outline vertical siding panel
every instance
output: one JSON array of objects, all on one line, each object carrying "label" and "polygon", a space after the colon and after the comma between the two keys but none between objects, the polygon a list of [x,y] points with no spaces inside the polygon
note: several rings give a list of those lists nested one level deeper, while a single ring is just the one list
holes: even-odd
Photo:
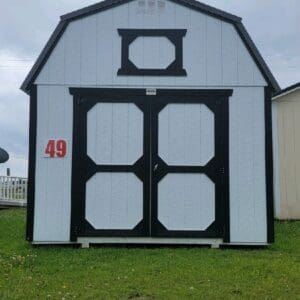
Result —
[{"label": "vertical siding panel", "polygon": [[81,57],[80,55],[81,63],[80,61],[81,67],[80,81],[81,85],[96,85],[97,81],[97,66],[96,68],[97,55],[100,55],[97,52],[97,42],[98,38],[97,33],[97,15],[92,16],[87,18],[83,18],[81,24],[82,28],[81,29],[82,38],[81,36]]},{"label": "vertical siding panel", "polygon": [[97,25],[98,45],[97,50],[100,55],[98,55],[97,63],[98,75],[98,85],[111,85],[113,82],[113,74],[114,70],[112,68],[114,59],[113,58],[113,39],[116,35],[112,35],[113,21],[111,10],[107,10],[97,15],[98,20],[97,21]]},{"label": "vertical siding panel", "polygon": [[52,54],[49,58],[48,65],[49,63],[49,71],[48,75],[49,75],[48,79],[50,84],[64,84],[65,76],[64,60],[65,56],[64,57],[65,49],[65,40],[63,37],[56,46],[53,51]]},{"label": "vertical siding panel", "polygon": [[[191,39],[191,9],[187,8],[183,10],[181,6],[177,5],[175,5],[175,28],[182,29],[186,29],[187,31],[186,35],[183,38],[183,68],[185,68],[185,66],[189,66],[191,65],[191,61],[187,61],[185,60],[189,60],[189,55],[188,51],[192,50],[187,46],[192,44]],[[176,85],[185,84],[190,81],[190,75],[187,76],[175,77],[175,83]]]},{"label": "vertical siding panel", "polygon": [[238,69],[237,60],[237,51],[238,43],[236,30],[233,25],[224,23],[222,23],[222,62],[223,66],[222,67],[222,71],[223,85],[227,86],[236,85],[238,80],[237,75],[237,67]]},{"label": "vertical siding panel", "polygon": [[[159,20],[159,16],[157,8],[157,2],[152,0],[147,0],[146,3],[146,13],[144,14],[143,21],[143,28],[154,29],[158,28]],[[145,38],[141,38],[144,40],[144,50],[142,54],[144,65],[146,65],[146,61],[148,61],[148,65],[150,65],[153,60],[155,66],[155,62],[158,63],[160,54],[159,49],[160,51],[160,39],[153,39],[150,43],[153,43],[155,45],[152,50],[149,51],[147,45],[149,42],[148,38],[148,43],[145,42]],[[156,76],[143,76],[143,84],[144,86],[151,85],[155,86],[159,84],[159,78]],[[166,55],[170,55],[169,53]],[[149,63],[150,60],[150,64]]]},{"label": "vertical siding panel", "polygon": [[244,43],[240,37],[238,37],[238,84],[243,86],[244,85],[254,85],[254,63],[249,52],[248,51],[245,46]]},{"label": "vertical siding panel", "polygon": [[43,87],[38,87],[37,92],[37,140],[36,163],[35,186],[34,228],[33,232],[34,234],[33,241],[41,240],[45,239],[44,234],[47,230],[47,224],[45,224],[46,218],[48,211],[47,209],[48,205],[47,196],[48,198],[47,189],[47,181],[43,179],[47,173],[47,165],[46,160],[42,159],[42,155],[44,146],[44,140],[48,133],[48,107],[49,89],[48,85]]},{"label": "vertical siding panel", "polygon": [[112,10],[113,20],[113,30],[112,34],[113,38],[113,45],[112,49],[113,55],[113,63],[112,67],[113,71],[113,84],[122,85],[127,85],[128,83],[128,77],[126,76],[117,76],[118,69],[121,67],[121,38],[118,33],[118,29],[127,28],[129,28],[129,11],[128,4],[125,4],[118,7],[117,7]]},{"label": "vertical siding panel", "polygon": [[221,42],[222,30],[221,21],[217,19],[211,17],[207,17],[207,85],[214,85],[218,86],[222,84],[222,57],[221,46],[222,48]]},{"label": "vertical siding panel", "polygon": [[252,188],[253,192],[253,196],[254,216],[255,224],[259,224],[260,228],[254,236],[258,240],[267,239],[267,224],[266,213],[267,209],[266,204],[266,180],[265,165],[264,163],[266,158],[264,149],[265,138],[264,121],[265,114],[264,108],[261,104],[264,97],[264,88],[254,88],[252,96],[252,108],[253,112],[252,121],[252,138],[253,142],[252,147],[253,154],[252,158],[253,164],[253,172],[252,176],[253,180]]},{"label": "vertical siding panel", "polygon": [[286,135],[285,128],[285,119],[284,108],[281,102],[280,104],[280,112],[278,115],[279,124],[278,129],[278,133],[280,149],[279,151],[280,155],[280,168],[281,172],[280,179],[280,188],[281,186],[280,193],[280,197],[281,201],[280,206],[280,210],[283,217],[285,213],[285,212],[283,204],[286,203],[287,199],[287,193],[286,188],[287,190],[286,181],[286,165],[285,161],[286,151],[285,146],[286,148],[286,138],[285,133]]},{"label": "vertical siding panel", "polygon": [[63,86],[50,86],[52,87],[38,86],[38,93],[37,146],[36,169],[36,181],[34,237],[34,241],[61,241],[65,242],[69,241],[70,218],[71,166],[71,148],[69,148],[67,157],[62,159],[52,158],[46,158],[43,156],[44,144],[47,139],[52,138],[64,138],[68,140],[68,145],[72,145],[72,137],[71,133],[72,123],[72,106],[71,97],[68,93],[68,90]]},{"label": "vertical siding panel", "polygon": [[65,85],[80,85],[81,69],[80,59],[81,51],[81,20],[73,22],[69,24],[66,30],[64,35],[65,43]]},{"label": "vertical siding panel", "polygon": [[[176,8],[174,4],[168,1],[165,1],[165,7],[160,9],[159,8],[158,19],[158,28],[165,29],[174,29],[176,25]],[[158,85],[160,86],[167,85],[171,86],[176,84],[174,83],[176,82],[174,77],[167,77],[163,76],[159,78],[158,79]],[[164,49],[161,49],[160,52],[161,55],[164,60],[168,57],[169,57],[169,53]]]},{"label": "vertical siding panel", "polygon": [[294,126],[295,126],[294,113],[293,112],[295,108],[292,102],[286,102],[283,108],[284,129],[283,133],[284,139],[284,145],[285,149],[283,158],[284,170],[285,174],[284,178],[286,187],[286,198],[284,204],[283,202],[282,211],[283,215],[288,216],[290,212],[293,208],[292,209],[291,203],[292,199],[298,198],[296,193],[297,191],[296,173],[295,162],[295,146],[295,139]]},{"label": "vertical siding panel", "polygon": [[231,241],[234,242],[254,243],[259,242],[265,243],[267,238],[266,231],[266,198],[265,175],[265,159],[264,155],[265,151],[264,113],[263,88],[240,88],[234,90],[234,94],[230,100],[230,174],[230,219]]},{"label": "vertical siding panel", "polygon": [[295,179],[297,184],[296,185],[296,197],[292,199],[291,198],[291,203],[292,209],[290,214],[293,219],[295,219],[299,218],[300,214],[300,186],[299,182],[300,176],[300,163],[299,159],[300,155],[300,142],[298,130],[300,127],[300,121],[298,117],[300,114],[300,106],[298,101],[294,101],[296,102],[293,102],[294,110],[293,108],[294,118],[294,129],[293,133],[295,141],[295,154],[294,158],[296,173]]},{"label": "vertical siding panel", "polygon": [[188,30],[187,35],[183,40],[184,50],[184,61],[183,65],[187,72],[187,80],[188,84],[195,85],[200,85],[204,86],[207,81],[206,75],[207,67],[207,59],[206,61],[207,53],[206,54],[207,46],[206,44],[207,40],[206,33],[207,35],[206,24],[206,15],[190,10],[190,25]]},{"label": "vertical siding panel", "polygon": [[279,158],[280,148],[279,139],[278,135],[279,131],[278,126],[279,128],[279,122],[278,113],[279,105],[277,101],[272,101],[272,127],[273,149],[273,153],[274,175],[274,180],[273,184],[274,192],[275,216],[277,218],[281,217],[280,216],[280,189],[281,191],[280,182],[280,170],[279,165],[280,163]]},{"label": "vertical siding panel", "polygon": [[[128,4],[128,16],[129,28],[136,29],[145,27],[144,26],[144,19],[147,2],[148,1],[142,1],[138,3],[137,1],[133,1]],[[144,82],[143,76],[128,76],[128,85],[134,85],[136,84],[140,86],[143,86]],[[131,52],[133,57],[138,57],[138,60],[141,61],[143,60],[143,54],[142,52]],[[140,4],[144,3],[144,7],[143,8],[138,5],[142,5]],[[133,49],[128,50],[133,51]]]},{"label": "vertical siding panel", "polygon": [[68,143],[67,148],[68,146],[67,152],[68,150],[67,159],[63,159],[63,174],[64,172],[62,183],[63,181],[63,193],[61,213],[62,223],[62,227],[60,228],[61,236],[65,239],[69,239],[70,234],[71,214],[71,177],[72,155],[72,149],[73,127],[73,99],[69,92],[68,88],[64,88],[61,92],[64,96],[62,101],[64,101],[64,120],[62,136],[66,138]]}]

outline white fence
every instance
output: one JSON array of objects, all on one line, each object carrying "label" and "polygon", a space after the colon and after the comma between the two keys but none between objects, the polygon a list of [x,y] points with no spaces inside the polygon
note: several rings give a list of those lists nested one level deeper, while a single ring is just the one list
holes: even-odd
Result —
[{"label": "white fence", "polygon": [[17,204],[22,205],[26,204],[27,200],[27,186],[28,182],[27,178],[16,177],[4,176],[0,176],[0,202],[5,205],[19,205]]}]

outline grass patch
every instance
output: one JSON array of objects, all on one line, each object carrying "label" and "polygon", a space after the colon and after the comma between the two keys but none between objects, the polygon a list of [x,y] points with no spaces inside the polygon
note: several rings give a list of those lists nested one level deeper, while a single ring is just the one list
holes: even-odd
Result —
[{"label": "grass patch", "polygon": [[25,209],[0,210],[0,299],[189,299],[300,299],[300,222],[288,222],[276,223],[276,243],[268,248],[256,249],[210,249],[202,247],[162,247],[158,248],[108,247],[99,247],[88,249],[81,249],[66,247],[33,247],[24,240],[25,226]]}]

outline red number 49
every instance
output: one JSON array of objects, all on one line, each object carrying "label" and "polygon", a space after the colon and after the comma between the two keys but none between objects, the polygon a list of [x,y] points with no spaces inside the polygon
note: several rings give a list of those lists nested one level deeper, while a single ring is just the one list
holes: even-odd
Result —
[{"label": "red number 49", "polygon": [[53,158],[56,157],[62,158],[66,156],[67,150],[67,142],[64,140],[48,140],[47,144],[45,148],[45,156]]}]

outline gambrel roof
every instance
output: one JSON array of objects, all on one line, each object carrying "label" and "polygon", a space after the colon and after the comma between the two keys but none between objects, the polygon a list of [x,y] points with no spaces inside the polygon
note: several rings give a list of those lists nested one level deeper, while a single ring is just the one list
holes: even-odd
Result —
[{"label": "gambrel roof", "polygon": [[[67,14],[63,15],[59,23],[31,70],[22,84],[21,88],[24,92],[29,93],[31,87],[50,55],[66,28],[69,22],[105,10],[133,1],[134,0],[106,0],[101,2]],[[233,24],[246,46],[252,57],[262,73],[265,79],[275,92],[280,92],[280,87],[258,50],[245,28],[240,17],[233,15],[194,0],[168,0],[170,1],[209,15],[222,20]]]}]

